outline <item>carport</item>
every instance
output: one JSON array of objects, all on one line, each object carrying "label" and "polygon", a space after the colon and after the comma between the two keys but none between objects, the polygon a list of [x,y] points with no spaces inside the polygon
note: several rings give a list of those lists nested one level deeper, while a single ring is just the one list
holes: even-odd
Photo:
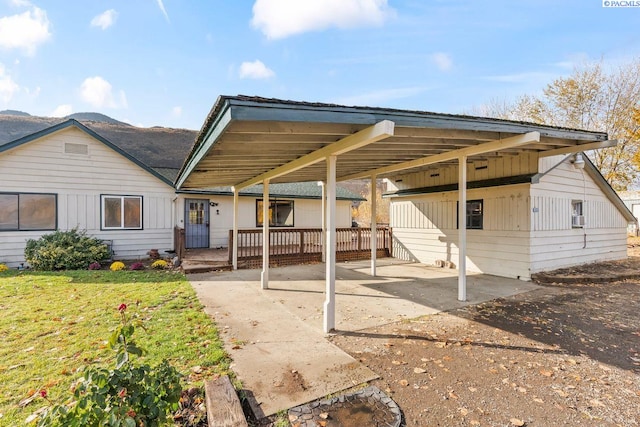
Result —
[{"label": "carport", "polygon": [[[237,266],[238,192],[251,185],[262,183],[264,189],[263,200],[269,200],[269,183],[315,181],[324,182],[325,275],[324,332],[335,330],[335,207],[336,181],[367,178],[372,181],[372,200],[376,200],[376,180],[404,170],[425,170],[436,164],[450,163],[464,165],[470,161],[497,156],[511,156],[522,151],[536,151],[541,156],[568,154],[615,145],[615,141],[607,141],[607,134],[486,118],[367,107],[352,107],[241,96],[220,96],[212,108],[176,181],[178,190],[195,190],[219,186],[231,186],[234,192],[233,265]],[[458,227],[458,300],[466,301],[466,227]],[[269,220],[263,223],[263,267],[261,277],[262,289],[269,289]],[[466,206],[466,167],[458,167],[458,201],[460,206]],[[374,238],[371,243],[371,275],[376,276],[376,248]],[[459,224],[467,221],[464,209],[459,209]],[[375,203],[373,203],[371,228],[375,231]],[[263,203],[263,217],[268,218],[269,203]]]}]

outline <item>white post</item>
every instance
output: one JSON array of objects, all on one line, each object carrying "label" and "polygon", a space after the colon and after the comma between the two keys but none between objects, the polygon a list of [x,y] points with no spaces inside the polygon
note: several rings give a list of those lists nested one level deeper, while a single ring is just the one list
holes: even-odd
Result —
[{"label": "white post", "polygon": [[268,289],[269,275],[269,257],[270,247],[269,224],[270,220],[269,215],[269,207],[270,203],[269,198],[269,180],[267,179],[263,181],[263,209],[262,213],[263,227],[263,239],[262,243],[263,251],[263,267],[261,275],[261,283],[262,289]]},{"label": "white post", "polygon": [[233,225],[232,238],[233,242],[232,247],[232,264],[233,270],[237,270],[238,264],[238,223],[239,201],[239,191],[234,187],[232,187],[233,195]]},{"label": "white post", "polygon": [[375,277],[376,275],[377,240],[377,183],[377,178],[375,174],[371,176],[371,189],[370,193],[371,201],[371,225],[370,223],[371,231],[370,245],[371,247],[371,276]]},{"label": "white post", "polygon": [[465,155],[461,155],[458,160],[459,166],[459,175],[458,184],[459,190],[458,213],[458,244],[459,254],[458,267],[459,271],[458,284],[458,301],[466,301],[466,230],[467,226],[466,219],[467,218],[466,211],[467,187],[466,183],[467,179],[467,158]]},{"label": "white post", "polygon": [[322,250],[322,262],[326,262],[326,186],[323,181],[319,181],[318,184],[321,188],[321,226],[322,230],[321,234]]},{"label": "white post", "polygon": [[326,275],[325,273],[326,286],[324,308],[324,332],[327,333],[335,329],[335,284],[336,238],[336,156],[331,155],[326,158],[327,170],[326,195],[327,195],[326,208]]}]

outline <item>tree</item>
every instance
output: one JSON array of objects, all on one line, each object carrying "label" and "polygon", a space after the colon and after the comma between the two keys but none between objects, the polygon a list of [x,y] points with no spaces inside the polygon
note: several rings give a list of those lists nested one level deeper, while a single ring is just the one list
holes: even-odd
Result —
[{"label": "tree", "polygon": [[[366,186],[366,190],[362,191],[360,194],[368,200],[361,202],[357,209],[355,216],[356,219],[360,225],[370,225],[371,221],[371,184],[369,181]],[[383,187],[382,180],[378,180],[376,196],[376,222],[379,224],[389,224],[389,199],[383,199],[382,196]]]},{"label": "tree", "polygon": [[637,119],[637,111],[640,106],[640,58],[617,67],[606,70],[602,62],[587,64],[576,68],[569,77],[561,77],[548,84],[541,96],[524,95],[511,105],[506,103],[502,105],[494,101],[484,108],[484,113],[489,116],[565,127],[607,132],[610,138],[618,141],[617,146],[587,153],[609,183],[617,190],[624,190],[635,181],[640,164],[640,123]]}]

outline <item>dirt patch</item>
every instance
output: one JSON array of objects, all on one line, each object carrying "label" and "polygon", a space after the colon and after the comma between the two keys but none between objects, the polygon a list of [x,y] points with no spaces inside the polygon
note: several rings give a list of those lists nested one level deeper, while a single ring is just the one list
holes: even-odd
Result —
[{"label": "dirt patch", "polygon": [[289,395],[294,395],[298,393],[302,392],[308,389],[308,385],[302,375],[296,370],[288,368],[284,373],[279,381],[276,382],[273,386],[282,390],[278,390]]}]

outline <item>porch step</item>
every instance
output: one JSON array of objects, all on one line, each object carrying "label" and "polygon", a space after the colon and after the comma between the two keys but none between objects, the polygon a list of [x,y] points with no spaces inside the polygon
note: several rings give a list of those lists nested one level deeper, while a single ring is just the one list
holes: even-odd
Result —
[{"label": "porch step", "polygon": [[184,273],[187,274],[201,273],[219,271],[228,271],[232,270],[232,265],[228,264],[228,262],[217,262],[195,261],[183,260],[181,267]]}]

